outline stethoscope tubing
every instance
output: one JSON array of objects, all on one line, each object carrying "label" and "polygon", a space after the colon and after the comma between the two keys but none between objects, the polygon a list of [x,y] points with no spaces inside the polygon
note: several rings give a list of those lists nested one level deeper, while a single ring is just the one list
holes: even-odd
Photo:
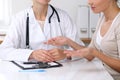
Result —
[{"label": "stethoscope tubing", "polygon": [[[30,49],[30,45],[29,45],[29,13],[27,13],[27,19],[26,19],[26,49]],[[60,29],[63,36],[62,30],[60,25],[60,18],[58,13],[56,10],[52,5],[49,6],[52,8],[52,10],[53,11],[48,20],[48,21],[50,25],[50,29],[51,29],[51,19],[54,14],[54,13],[56,14],[57,18],[60,27]],[[51,34],[49,35],[52,36]],[[50,30],[51,31],[51,30]],[[51,33],[51,32],[50,32]]]}]

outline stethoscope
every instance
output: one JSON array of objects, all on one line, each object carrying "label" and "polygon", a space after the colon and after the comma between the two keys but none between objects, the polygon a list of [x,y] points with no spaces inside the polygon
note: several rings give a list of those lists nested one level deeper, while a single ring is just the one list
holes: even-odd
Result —
[{"label": "stethoscope", "polygon": [[[52,9],[52,13],[49,18],[48,21],[50,25],[50,36],[52,36],[51,31],[51,19],[54,14],[55,13],[57,17],[58,23],[60,27],[59,26],[62,36],[63,34],[60,24],[60,18],[57,11],[56,10],[51,4],[50,6]],[[26,47],[27,49],[31,49],[29,43],[29,13],[27,13],[26,26]],[[46,37],[46,39],[47,39],[47,38]]]}]

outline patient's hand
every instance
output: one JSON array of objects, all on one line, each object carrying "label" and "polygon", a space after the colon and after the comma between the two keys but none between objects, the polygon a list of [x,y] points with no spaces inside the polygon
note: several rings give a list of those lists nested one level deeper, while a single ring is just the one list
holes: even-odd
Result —
[{"label": "patient's hand", "polygon": [[48,44],[56,46],[61,46],[69,44],[68,43],[69,38],[61,36],[53,38],[52,38],[46,42],[44,43],[47,44]]}]

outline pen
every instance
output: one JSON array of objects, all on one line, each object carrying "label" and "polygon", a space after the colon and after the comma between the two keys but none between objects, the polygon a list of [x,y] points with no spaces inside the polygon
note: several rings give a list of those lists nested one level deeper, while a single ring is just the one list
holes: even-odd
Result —
[{"label": "pen", "polygon": [[37,64],[41,62],[39,62],[23,62],[23,64]]},{"label": "pen", "polygon": [[42,69],[39,69],[35,70],[19,70],[19,72],[44,72],[46,71]]},{"label": "pen", "polygon": [[48,63],[40,62],[23,62],[23,64],[46,64]]}]

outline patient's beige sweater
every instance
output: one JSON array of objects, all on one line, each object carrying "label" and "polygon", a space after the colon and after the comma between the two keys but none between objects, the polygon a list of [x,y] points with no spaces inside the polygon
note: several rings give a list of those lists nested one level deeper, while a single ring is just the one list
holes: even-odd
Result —
[{"label": "patient's beige sweater", "polygon": [[[96,36],[98,31],[101,26],[102,23],[105,19],[104,15],[101,16],[98,22],[95,33],[94,34],[91,42],[89,46],[90,47],[96,48],[98,50],[111,57],[115,58],[120,59],[120,12],[115,18],[112,23],[109,29],[105,35],[104,35],[100,44],[102,45],[99,46],[96,42]],[[120,80],[120,73],[119,73],[111,68],[107,65],[104,63],[103,62],[104,66],[109,73],[113,76],[118,76],[119,78],[119,80]]]}]

